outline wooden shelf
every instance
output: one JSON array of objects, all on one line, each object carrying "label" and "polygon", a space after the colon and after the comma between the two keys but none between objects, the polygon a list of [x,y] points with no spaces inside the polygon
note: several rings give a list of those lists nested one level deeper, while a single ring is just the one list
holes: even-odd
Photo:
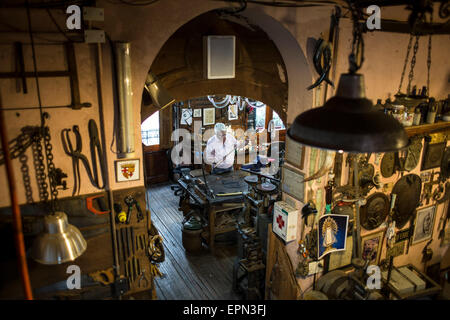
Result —
[{"label": "wooden shelf", "polygon": [[441,122],[443,121],[432,124],[425,124],[417,126],[405,127],[405,130],[409,137],[413,136],[428,133],[432,133],[438,131],[443,131],[447,129],[450,129],[450,122]]}]

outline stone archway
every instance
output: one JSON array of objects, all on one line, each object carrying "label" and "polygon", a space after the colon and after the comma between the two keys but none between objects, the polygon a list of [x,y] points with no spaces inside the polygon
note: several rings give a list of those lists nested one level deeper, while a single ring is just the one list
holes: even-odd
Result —
[{"label": "stone archway", "polygon": [[[228,15],[216,10],[199,15],[178,29],[164,44],[154,60],[150,69],[160,80],[162,85],[172,94],[177,101],[183,101],[196,97],[214,94],[229,94],[243,96],[264,102],[279,114],[283,121],[286,122],[288,101],[288,72],[283,58],[288,58],[292,65],[292,51],[299,51],[298,56],[303,59],[302,63],[294,62],[294,65],[304,65],[303,70],[309,72],[303,53],[295,40],[279,22],[263,13],[251,10],[249,17]],[[203,38],[207,35],[236,35],[236,77],[232,79],[209,80],[204,77],[203,70]],[[144,120],[156,110],[155,106],[142,104],[141,119]],[[278,46],[259,25],[261,21],[265,21],[266,28],[277,37]],[[280,53],[279,45],[283,45],[284,56]],[[298,78],[293,74],[292,79]]]}]

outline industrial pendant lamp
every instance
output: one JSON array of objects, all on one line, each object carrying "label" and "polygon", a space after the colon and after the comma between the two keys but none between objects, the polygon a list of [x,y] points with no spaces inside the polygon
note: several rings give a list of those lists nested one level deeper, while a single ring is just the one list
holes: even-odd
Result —
[{"label": "industrial pendant lamp", "polygon": [[67,215],[63,212],[58,211],[45,217],[45,232],[41,234],[34,240],[32,248],[32,255],[33,259],[40,263],[48,265],[61,264],[69,261],[73,261],[84,253],[87,247],[87,244],[78,228],[68,223]]},{"label": "industrial pendant lamp", "polygon": [[[33,34],[31,26],[31,16],[27,1],[27,7],[28,29],[31,42],[31,46],[33,59],[33,65],[35,77],[41,123],[40,128],[41,134],[37,143],[40,144],[42,139],[44,140],[44,145],[46,164],[49,192],[51,198],[50,203],[50,210],[46,214],[44,218],[44,232],[40,234],[34,239],[31,251],[31,257],[38,262],[46,265],[61,264],[69,261],[73,261],[85,252],[87,247],[86,241],[79,230],[74,226],[68,223],[67,215],[63,212],[57,210],[57,198],[58,192],[57,188],[58,184],[56,180],[57,170],[53,162],[54,157],[52,153],[52,147],[49,127],[44,123],[49,117],[48,113],[43,112],[39,83],[38,79],[37,62]],[[42,188],[47,192],[47,187],[42,180]],[[40,165],[45,166],[42,159]]]},{"label": "industrial pendant lamp", "polygon": [[165,88],[161,84],[154,74],[150,71],[147,76],[145,84],[145,88],[148,92],[152,98],[155,105],[157,107],[161,110],[169,106],[175,102],[175,100]]},{"label": "industrial pendant lamp", "polygon": [[[329,99],[323,106],[306,111],[297,116],[287,133],[290,138],[303,144],[315,147],[334,150],[341,150],[347,152],[368,153],[391,152],[407,147],[409,143],[408,137],[402,125],[395,119],[377,110],[365,96],[364,80],[363,75],[355,72],[361,67],[363,60],[363,43],[361,26],[359,22],[358,9],[354,9],[352,13],[354,25],[353,35],[354,35],[352,51],[349,58],[350,66],[349,73],[341,75],[335,96]],[[356,62],[358,56],[360,63]]]}]

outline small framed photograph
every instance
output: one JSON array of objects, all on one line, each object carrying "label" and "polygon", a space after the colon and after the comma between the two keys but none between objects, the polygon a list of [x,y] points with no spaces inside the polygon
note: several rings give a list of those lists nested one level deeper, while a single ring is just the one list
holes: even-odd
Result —
[{"label": "small framed photograph", "polygon": [[122,182],[139,180],[140,178],[140,159],[124,159],[122,160],[117,160],[115,161],[116,171],[116,182]]},{"label": "small framed photograph", "polygon": [[378,265],[382,248],[381,247],[384,231],[380,231],[378,232],[369,234],[363,237],[362,238],[362,259],[366,261],[368,260],[370,265]]},{"label": "small framed photograph", "polygon": [[415,226],[414,227],[414,232],[412,240],[412,245],[431,239],[434,227],[435,214],[436,208],[435,206],[431,206],[417,210]]},{"label": "small framed photograph", "polygon": [[204,108],[203,111],[203,125],[214,125],[215,123],[215,108]]},{"label": "small framed photograph", "polygon": [[186,109],[182,109],[180,124],[181,125],[190,125],[192,124],[193,112],[193,111],[194,110],[185,108]]},{"label": "small framed photograph", "polygon": [[202,109],[194,109],[193,116],[194,118],[198,118],[201,117],[202,113]]},{"label": "small framed photograph", "polygon": [[228,120],[237,120],[238,118],[238,109],[237,104],[233,104],[228,106]]}]

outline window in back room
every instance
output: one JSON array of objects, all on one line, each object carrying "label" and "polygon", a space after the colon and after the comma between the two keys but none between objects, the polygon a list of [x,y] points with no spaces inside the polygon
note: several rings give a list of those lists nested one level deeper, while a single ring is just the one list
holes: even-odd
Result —
[{"label": "window in back room", "polygon": [[141,127],[142,143],[146,146],[148,146],[159,145],[160,141],[159,120],[159,111],[157,111],[149,117],[142,123]]}]

